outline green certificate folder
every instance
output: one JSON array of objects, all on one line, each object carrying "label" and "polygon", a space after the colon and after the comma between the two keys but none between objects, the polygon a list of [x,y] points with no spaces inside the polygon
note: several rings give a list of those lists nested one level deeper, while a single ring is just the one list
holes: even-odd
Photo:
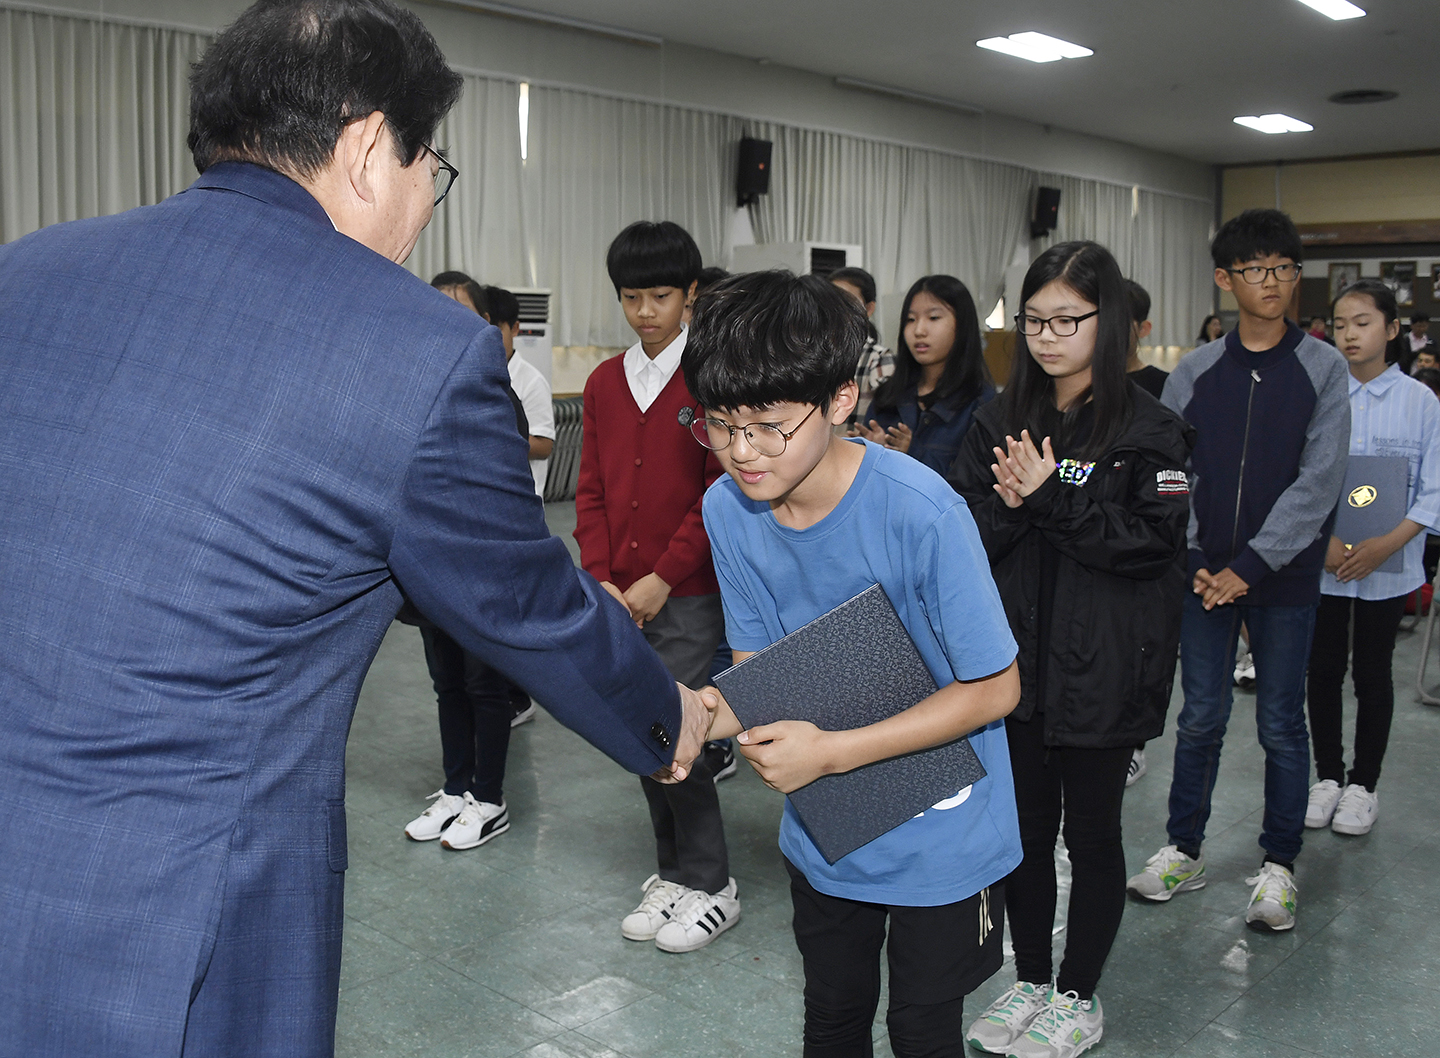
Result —
[{"label": "green certificate folder", "polygon": [[[807,720],[824,730],[848,730],[867,726],[899,713],[934,693],[938,687],[883,589],[877,584],[716,677],[715,683],[745,728],[785,720]],[[787,796],[827,863],[835,861],[974,783],[987,774],[966,737],[943,745],[874,763],[843,774],[824,776]]]},{"label": "green certificate folder", "polygon": [[[1403,520],[1408,510],[1408,459],[1402,456],[1353,456],[1349,458],[1333,532],[1343,543],[1352,544],[1390,532]],[[1403,571],[1403,547],[1376,568],[1378,572],[1398,573]]]}]

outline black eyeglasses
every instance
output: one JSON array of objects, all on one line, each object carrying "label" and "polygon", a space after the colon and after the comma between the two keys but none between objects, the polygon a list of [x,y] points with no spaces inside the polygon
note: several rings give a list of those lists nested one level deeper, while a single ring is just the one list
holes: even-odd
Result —
[{"label": "black eyeglasses", "polygon": [[737,430],[743,431],[747,442],[755,452],[763,456],[776,457],[784,453],[789,441],[820,406],[816,404],[800,421],[795,428],[788,432],[782,431],[779,426],[767,423],[752,423],[737,427],[723,420],[711,418],[694,418],[689,425],[690,432],[702,446],[712,451],[720,451],[730,446]]},{"label": "black eyeglasses", "polygon": [[1048,318],[1041,318],[1025,314],[1018,314],[1015,318],[1018,328],[1022,334],[1029,336],[1039,336],[1045,327],[1049,326],[1053,335],[1057,337],[1066,337],[1076,335],[1080,323],[1099,314],[1097,310],[1080,316],[1059,315]]},{"label": "black eyeglasses", "polygon": [[1293,263],[1286,263],[1271,267],[1257,266],[1248,266],[1238,269],[1226,269],[1227,272],[1240,275],[1247,284],[1254,285],[1262,284],[1272,273],[1279,282],[1292,282],[1299,278],[1303,267],[1299,264]]},{"label": "black eyeglasses", "polygon": [[438,206],[453,186],[459,174],[458,170],[447,161],[429,145],[423,145],[425,150],[440,163],[434,177],[435,196],[434,205]]}]

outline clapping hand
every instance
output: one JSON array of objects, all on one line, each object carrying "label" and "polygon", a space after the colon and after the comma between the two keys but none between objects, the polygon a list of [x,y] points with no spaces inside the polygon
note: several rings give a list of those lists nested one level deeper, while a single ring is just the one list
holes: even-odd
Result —
[{"label": "clapping hand", "polygon": [[1018,508],[1025,498],[1035,492],[1056,469],[1057,463],[1049,437],[1043,438],[1041,449],[1036,448],[1027,430],[1023,430],[1019,441],[1006,434],[1007,451],[995,446],[992,450],[997,461],[990,466],[996,479],[995,489],[1007,506]]}]

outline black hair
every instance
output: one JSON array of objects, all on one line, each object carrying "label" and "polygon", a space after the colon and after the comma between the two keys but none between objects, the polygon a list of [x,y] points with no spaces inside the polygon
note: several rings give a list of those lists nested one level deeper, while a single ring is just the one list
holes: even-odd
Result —
[{"label": "black hair", "polygon": [[[1207,335],[1208,328],[1211,321],[1217,321],[1221,318],[1215,314],[1211,314],[1206,317],[1202,323],[1197,336],[1197,342],[1203,344],[1212,341]],[[1222,322],[1222,336],[1224,334]]]},{"label": "black hair", "polygon": [[961,403],[967,403],[980,395],[989,379],[989,372],[984,360],[978,313],[968,288],[956,277],[941,274],[922,277],[913,284],[906,294],[900,313],[901,323],[895,353],[895,372],[876,389],[874,400],[875,407],[891,410],[897,408],[901,399],[920,381],[921,369],[905,338],[905,324],[914,298],[923,291],[948,305],[955,318],[954,342],[933,393],[935,399],[959,395]]},{"label": "black hair", "polygon": [[876,301],[877,293],[877,285],[872,275],[863,269],[856,267],[843,267],[830,272],[825,278],[831,282],[844,282],[858,289],[864,302],[868,304]]},{"label": "black hair", "polygon": [[435,39],[417,16],[386,0],[258,0],[218,36],[192,70],[188,145],[200,173],[220,161],[250,161],[290,175],[313,177],[331,161],[343,126],[377,111],[384,114],[399,160],[408,167],[433,137],[436,127],[460,96],[464,79],[448,66]]},{"label": "black hair", "polygon": [[1257,209],[1246,210],[1223,224],[1212,241],[1211,250],[1214,267],[1218,269],[1229,269],[1240,263],[1273,255],[1286,257],[1299,264],[1303,259],[1303,248],[1299,234],[1288,214],[1276,209]]},{"label": "black hair", "polygon": [[1417,322],[1424,322],[1428,323],[1430,321],[1430,317],[1425,312],[1413,312],[1410,316],[1410,321],[1411,325]]},{"label": "black hair", "polygon": [[495,286],[487,286],[484,291],[490,310],[489,314],[491,323],[497,326],[503,324],[511,326],[518,324],[520,307],[518,298],[509,290]]},{"label": "black hair", "polygon": [[854,299],[819,276],[777,270],[731,276],[705,291],[696,301],[681,364],[688,389],[704,407],[717,409],[764,408],[785,402],[820,405],[824,409],[840,387],[853,379],[866,338],[865,313]]},{"label": "black hair", "polygon": [[606,263],[608,273],[618,296],[621,288],[639,289],[666,286],[688,292],[690,285],[698,280],[703,266],[699,249],[687,231],[672,221],[638,221],[626,227],[612,242],[607,252]]},{"label": "black hair", "polygon": [[[1082,455],[1093,457],[1104,454],[1130,421],[1133,405],[1126,369],[1133,327],[1130,298],[1117,262],[1107,249],[1093,241],[1074,241],[1052,246],[1032,263],[1021,286],[1020,311],[1042,288],[1058,279],[1097,309],[1097,332],[1091,364],[1091,386],[1088,392],[1093,402],[1094,424]],[[1025,334],[1017,328],[1011,377],[999,400],[1007,430],[1017,437],[1022,429],[1028,429],[1036,443],[1046,434],[1041,424],[1048,410],[1056,407],[1055,382],[1031,355]],[[1084,393],[1064,411],[1063,430],[1068,433],[1085,401]]]},{"label": "black hair", "polygon": [[1148,321],[1152,305],[1152,300],[1149,294],[1138,282],[1127,278],[1125,282],[1129,297],[1133,322],[1138,326]]},{"label": "black hair", "polygon": [[486,317],[490,316],[490,307],[484,288],[466,273],[451,270],[438,273],[431,281],[431,286],[437,289],[452,288],[464,289],[479,314]]},{"label": "black hair", "polygon": [[[1387,328],[1398,320],[1398,306],[1395,292],[1379,279],[1369,278],[1362,278],[1344,287],[1332,302],[1330,308],[1332,318],[1340,300],[1349,296],[1359,296],[1368,297],[1383,317]],[[1387,341],[1385,359],[1387,363],[1398,363],[1404,350],[1402,344],[1403,340],[1397,328],[1396,338]]]},{"label": "black hair", "polygon": [[719,267],[712,266],[702,269],[696,278],[697,288],[697,295],[730,275],[728,271]]},{"label": "black hair", "polygon": [[1430,368],[1421,368],[1412,377],[1432,390],[1440,398],[1440,369]]}]

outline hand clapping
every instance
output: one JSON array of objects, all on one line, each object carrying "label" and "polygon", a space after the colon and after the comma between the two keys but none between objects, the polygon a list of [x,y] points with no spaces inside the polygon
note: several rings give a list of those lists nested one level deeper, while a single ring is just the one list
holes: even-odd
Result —
[{"label": "hand clapping", "polygon": [[1026,497],[1035,492],[1056,469],[1057,464],[1049,436],[1043,438],[1041,449],[1037,450],[1026,429],[1018,441],[1006,434],[1007,452],[997,446],[992,449],[998,461],[990,466],[996,479],[995,489],[1009,508],[1018,508]]}]

